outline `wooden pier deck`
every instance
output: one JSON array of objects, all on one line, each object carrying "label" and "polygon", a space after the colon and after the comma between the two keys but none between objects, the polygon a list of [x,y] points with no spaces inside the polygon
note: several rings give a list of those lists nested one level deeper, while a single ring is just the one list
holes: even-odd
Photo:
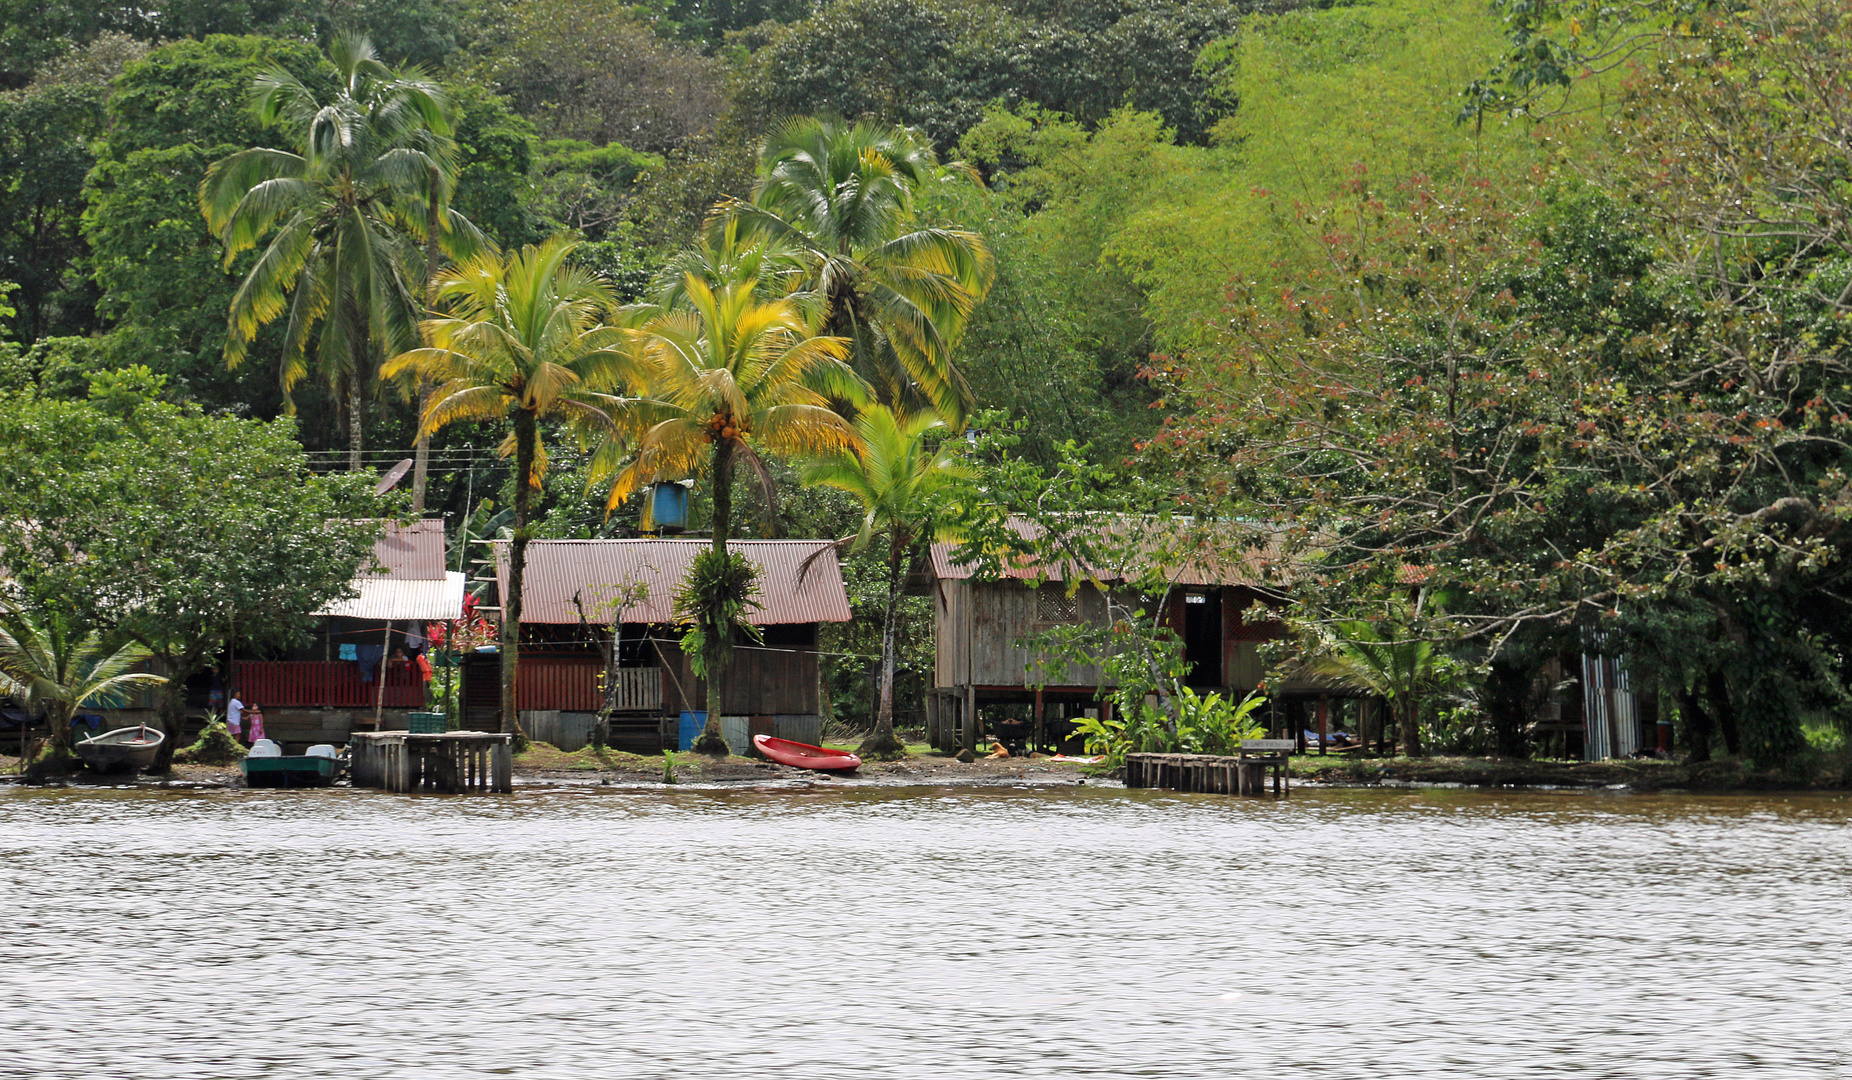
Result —
[{"label": "wooden pier deck", "polygon": [[1295,743],[1286,739],[1245,739],[1239,756],[1140,753],[1126,754],[1126,786],[1133,788],[1160,788],[1179,791],[1246,795],[1266,794],[1267,771],[1271,768],[1273,794],[1283,797],[1290,794],[1290,779],[1287,774],[1287,759]]},{"label": "wooden pier deck", "polygon": [[353,733],[352,783],[358,787],[373,787],[395,792],[420,791],[450,793],[510,792],[512,788],[512,734],[461,731],[427,734],[391,731],[374,733]]}]

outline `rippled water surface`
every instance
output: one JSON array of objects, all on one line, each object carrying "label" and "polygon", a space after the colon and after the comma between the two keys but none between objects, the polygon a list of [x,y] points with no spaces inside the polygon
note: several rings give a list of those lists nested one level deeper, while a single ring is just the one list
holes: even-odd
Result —
[{"label": "rippled water surface", "polygon": [[856,1077],[1836,1077],[1846,1075],[1852,802],[1834,798],[1301,790],[1285,802],[1084,788],[1055,789],[861,789],[824,791],[524,790],[510,797],[407,797],[364,792],[0,791],[0,1076],[39,1078]]}]

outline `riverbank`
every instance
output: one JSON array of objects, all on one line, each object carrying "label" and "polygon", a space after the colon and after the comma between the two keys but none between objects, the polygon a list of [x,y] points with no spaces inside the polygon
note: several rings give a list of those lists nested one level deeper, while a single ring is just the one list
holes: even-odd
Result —
[{"label": "riverbank", "polygon": [[[915,745],[905,760],[892,762],[869,761],[851,775],[802,770],[739,755],[716,759],[690,753],[640,755],[610,750],[599,752],[589,747],[569,754],[545,743],[535,743],[512,761],[516,783],[564,782],[629,785],[702,784],[755,784],[808,781],[844,784],[911,785],[1072,784],[1104,781],[1087,773],[1081,763],[1043,757],[1000,759],[981,758],[968,764]],[[239,766],[177,765],[166,775],[99,775],[82,770],[51,778],[51,782],[77,786],[168,785],[192,787],[230,787],[244,784]],[[0,755],[0,783],[17,779],[17,758]]]},{"label": "riverbank", "polygon": [[1741,759],[1724,759],[1701,763],[1653,759],[1631,759],[1595,762],[1452,757],[1374,758],[1303,755],[1293,758],[1291,770],[1296,781],[1346,786],[1391,784],[1508,787],[1708,791],[1823,791],[1852,789],[1852,758],[1845,753],[1805,755],[1781,770],[1757,770]]},{"label": "riverbank", "polygon": [[[1852,754],[1811,754],[1783,771],[1757,770],[1737,758],[1701,763],[1645,759],[1593,762],[1450,757],[1388,758],[1304,755],[1293,757],[1290,768],[1294,783],[1349,787],[1394,785],[1659,791],[1839,791],[1852,789]],[[902,762],[867,762],[852,775],[821,773],[738,756],[716,759],[688,753],[668,757],[586,749],[568,753],[539,742],[513,760],[517,782],[632,785],[699,784],[758,784],[809,781],[848,785],[959,785],[1113,783],[1120,775],[1078,762],[1044,757],[975,760],[967,763],[916,745]],[[243,784],[239,767],[233,766],[177,765],[163,776],[101,776],[79,771],[51,781],[82,786],[163,785],[194,787],[235,787]],[[17,759],[0,754],[0,782],[16,779]]]}]

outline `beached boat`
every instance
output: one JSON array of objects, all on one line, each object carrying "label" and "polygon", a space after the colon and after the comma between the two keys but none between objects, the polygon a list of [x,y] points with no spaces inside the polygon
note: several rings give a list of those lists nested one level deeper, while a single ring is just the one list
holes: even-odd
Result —
[{"label": "beached boat", "polygon": [[857,755],[844,751],[834,750],[761,734],[753,736],[754,746],[768,758],[778,763],[794,767],[828,771],[854,770],[863,763]]},{"label": "beached boat", "polygon": [[335,758],[290,755],[264,758],[245,757],[240,763],[247,787],[311,787],[330,786],[338,772],[339,762]]},{"label": "beached boat", "polygon": [[267,740],[259,744],[269,753],[259,752],[255,746],[253,752],[241,760],[240,767],[248,787],[322,787],[331,785],[342,765],[332,745],[322,744],[312,747],[303,755],[281,755]]},{"label": "beached boat", "polygon": [[159,729],[142,724],[135,727],[112,730],[76,743],[75,751],[88,767],[99,772],[139,771],[152,765],[165,736]]}]

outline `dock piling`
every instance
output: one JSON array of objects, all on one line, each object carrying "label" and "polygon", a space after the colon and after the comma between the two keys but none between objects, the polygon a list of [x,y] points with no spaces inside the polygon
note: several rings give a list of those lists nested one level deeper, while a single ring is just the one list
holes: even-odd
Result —
[{"label": "dock piling", "polygon": [[423,791],[464,794],[495,792],[504,793],[512,791],[512,735],[503,733],[458,731],[428,734],[391,731],[353,734],[353,784],[404,793]]}]

